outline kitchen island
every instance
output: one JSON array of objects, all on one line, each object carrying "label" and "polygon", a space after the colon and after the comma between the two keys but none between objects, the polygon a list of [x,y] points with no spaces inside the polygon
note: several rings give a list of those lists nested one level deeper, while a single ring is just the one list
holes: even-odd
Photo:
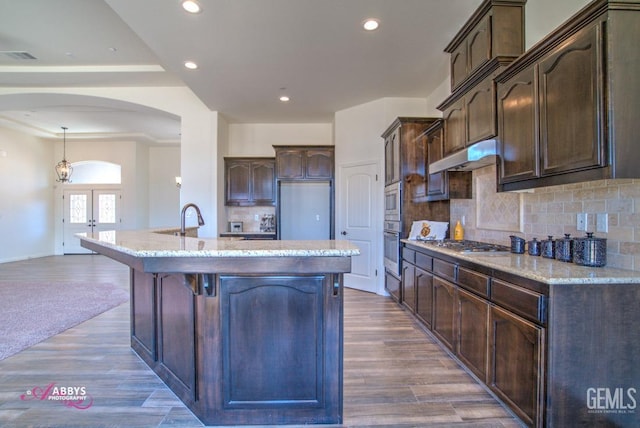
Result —
[{"label": "kitchen island", "polygon": [[205,425],[292,424],[337,424],[342,422],[343,290],[343,274],[351,271],[351,257],[360,253],[349,241],[255,241],[174,236],[170,231],[111,231],[80,237],[82,246],[128,265],[131,271],[131,347],[197,416]]}]

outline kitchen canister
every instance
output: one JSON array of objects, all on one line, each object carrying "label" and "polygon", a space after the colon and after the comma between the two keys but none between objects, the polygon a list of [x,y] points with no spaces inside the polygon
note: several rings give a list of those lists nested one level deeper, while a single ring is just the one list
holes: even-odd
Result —
[{"label": "kitchen canister", "polygon": [[528,241],[528,248],[527,250],[529,255],[536,256],[540,256],[541,252],[541,242],[537,240],[538,239],[534,237],[531,241]]},{"label": "kitchen canister", "polygon": [[573,262],[573,240],[570,236],[570,234],[564,234],[564,238],[557,239],[555,245],[555,258],[560,261],[567,262]]},{"label": "kitchen canister", "polygon": [[555,242],[552,237],[553,236],[549,235],[547,240],[545,240],[541,241],[541,253],[542,257],[555,259]]},{"label": "kitchen canister", "polygon": [[510,236],[511,242],[511,244],[510,249],[511,253],[519,254],[523,254],[525,250],[525,241],[523,238],[516,236],[512,235]]},{"label": "kitchen canister", "polygon": [[573,262],[578,265],[594,267],[602,267],[606,265],[606,239],[594,237],[592,232],[587,232],[587,236],[585,237],[574,239],[573,253]]}]

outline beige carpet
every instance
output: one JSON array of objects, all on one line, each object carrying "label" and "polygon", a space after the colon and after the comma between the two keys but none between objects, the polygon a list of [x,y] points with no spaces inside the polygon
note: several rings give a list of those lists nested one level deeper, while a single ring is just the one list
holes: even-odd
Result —
[{"label": "beige carpet", "polygon": [[129,300],[129,293],[121,288],[109,283],[61,283],[0,281],[0,361],[59,333],[125,302]]}]

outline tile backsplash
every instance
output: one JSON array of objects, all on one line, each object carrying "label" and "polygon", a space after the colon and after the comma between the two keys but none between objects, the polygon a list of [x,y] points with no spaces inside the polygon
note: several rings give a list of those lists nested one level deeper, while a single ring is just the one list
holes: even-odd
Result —
[{"label": "tile backsplash", "polygon": [[[230,206],[225,207],[227,216],[227,222],[234,222],[239,221],[243,223],[243,232],[260,232],[260,225],[262,216],[266,214],[275,214],[275,207],[262,206],[254,207],[235,207]],[[258,216],[258,220],[256,220],[256,215]]]},{"label": "tile backsplash", "polygon": [[[584,236],[585,232],[576,230],[576,218],[578,213],[588,213],[587,231],[593,231],[595,236],[607,239],[607,266],[636,270],[640,271],[640,180],[603,180],[535,189],[524,192],[496,192],[496,167],[491,166],[473,171],[473,198],[465,200],[451,200],[450,209],[451,222],[450,231],[458,220],[465,219],[465,239],[498,243],[509,245],[509,235],[515,234],[529,240],[533,238],[545,239],[550,235],[558,239],[568,232],[572,236]],[[607,213],[608,223],[608,233],[596,232],[596,213]]]}]

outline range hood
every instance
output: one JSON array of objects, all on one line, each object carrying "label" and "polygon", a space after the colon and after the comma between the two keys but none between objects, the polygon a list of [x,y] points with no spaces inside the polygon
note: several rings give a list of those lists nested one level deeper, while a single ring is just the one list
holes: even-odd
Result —
[{"label": "range hood", "polygon": [[478,142],[462,150],[435,162],[429,165],[429,174],[433,174],[439,172],[447,170],[464,171],[468,171],[490,165],[496,163],[497,147],[497,143],[495,139],[491,139]]}]

